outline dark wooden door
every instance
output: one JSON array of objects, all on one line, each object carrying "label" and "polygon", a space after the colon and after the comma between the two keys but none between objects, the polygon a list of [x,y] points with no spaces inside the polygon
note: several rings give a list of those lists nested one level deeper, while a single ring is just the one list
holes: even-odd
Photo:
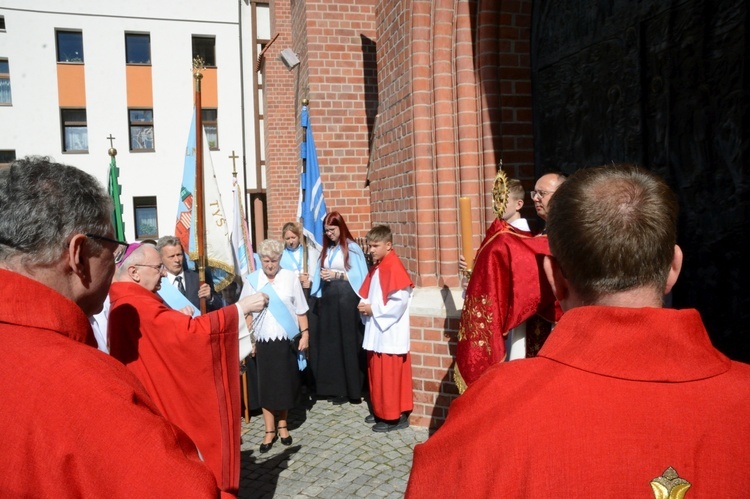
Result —
[{"label": "dark wooden door", "polygon": [[750,218],[750,107],[749,2],[745,0],[668,1],[660,0],[547,0],[534,2],[532,34],[532,75],[534,98],[535,157],[538,173],[553,167],[570,173],[583,166],[625,161],[639,163],[664,176],[678,194],[681,206],[679,243],[685,254],[684,270],[671,298],[676,308],[699,308],[716,345],[734,358],[750,362],[750,274],[747,269]]}]

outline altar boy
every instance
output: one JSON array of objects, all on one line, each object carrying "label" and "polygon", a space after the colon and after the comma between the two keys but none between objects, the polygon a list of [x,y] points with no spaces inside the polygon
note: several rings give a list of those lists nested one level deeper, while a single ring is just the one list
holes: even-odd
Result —
[{"label": "altar boy", "polygon": [[368,251],[374,263],[360,289],[359,295],[365,297],[358,306],[365,325],[363,347],[367,352],[367,359],[370,397],[374,416],[370,415],[364,420],[368,423],[375,423],[371,430],[378,432],[388,432],[409,427],[408,415],[413,410],[412,372],[410,352],[410,321],[409,308],[413,287],[410,277],[393,249],[392,234],[388,226],[380,225],[370,230],[367,235]]}]

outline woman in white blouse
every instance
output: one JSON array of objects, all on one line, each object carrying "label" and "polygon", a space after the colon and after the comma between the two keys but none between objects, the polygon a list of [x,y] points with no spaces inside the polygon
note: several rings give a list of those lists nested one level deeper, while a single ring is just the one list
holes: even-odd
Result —
[{"label": "woman in white blouse", "polygon": [[260,453],[268,452],[279,436],[283,445],[292,445],[292,440],[287,427],[288,410],[294,407],[299,387],[299,370],[304,369],[304,353],[309,341],[307,316],[308,306],[300,281],[295,273],[289,270],[281,269],[280,262],[284,247],[281,242],[274,240],[263,240],[257,248],[262,267],[245,278],[241,297],[255,293],[261,290],[269,296],[269,305],[265,312],[253,314],[253,329],[255,337],[254,355],[257,368],[257,379],[250,382],[257,383],[259,402],[262,408],[265,430],[263,442],[260,446]]}]

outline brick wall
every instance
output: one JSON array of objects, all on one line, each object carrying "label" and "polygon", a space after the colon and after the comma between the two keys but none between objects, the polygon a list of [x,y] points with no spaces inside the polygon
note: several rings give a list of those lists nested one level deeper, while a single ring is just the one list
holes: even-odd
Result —
[{"label": "brick wall", "polygon": [[299,143],[295,133],[296,117],[294,105],[296,70],[289,71],[279,58],[281,50],[292,47],[292,28],[290,2],[286,0],[273,0],[271,4],[271,32],[272,36],[278,33],[278,37],[267,51],[264,57],[264,110],[266,165],[267,218],[268,238],[280,238],[280,230],[284,223],[294,219],[298,202],[299,188]]},{"label": "brick wall", "polygon": [[[301,60],[299,67],[293,70],[295,96],[287,104],[299,114],[302,99],[309,98],[309,111],[326,203],[329,212],[335,210],[342,213],[353,236],[363,236],[371,226],[369,190],[366,186],[366,174],[372,124],[377,101],[374,61],[374,42],[375,24],[374,1],[360,1],[296,0],[285,4],[291,4],[291,45]],[[284,221],[293,219],[296,214],[297,190],[298,181],[296,177],[282,186],[288,196],[274,196],[273,199],[286,199],[293,193],[294,202],[278,208]],[[296,133],[290,135],[300,144],[302,132],[297,125]],[[297,159],[295,175],[300,172],[301,162]],[[269,197],[269,204],[276,202]]]},{"label": "brick wall", "polygon": [[417,269],[418,227],[416,174],[413,161],[415,151],[414,124],[411,113],[413,105],[412,86],[412,73],[410,62],[412,39],[410,27],[411,17],[408,2],[397,0],[380,1],[377,11],[377,80],[378,100],[377,115],[369,166],[370,199],[373,223],[388,224],[394,233],[394,243],[398,254],[413,277],[418,275]]},{"label": "brick wall", "polygon": [[413,375],[414,407],[410,420],[413,425],[436,428],[444,422],[451,402],[457,397],[458,391],[453,380],[453,373],[458,325],[458,314],[454,313],[451,318],[441,315],[411,315],[411,350]]},{"label": "brick wall", "polygon": [[[412,423],[436,428],[444,421],[448,407],[457,394],[452,371],[459,317],[462,303],[457,275],[457,263],[460,243],[457,205],[459,195],[472,199],[474,247],[478,247],[485,229],[493,218],[491,192],[496,166],[502,157],[506,173],[533,187],[533,151],[529,61],[530,1],[381,0],[378,5],[378,76],[380,104],[373,160],[370,167],[373,221],[393,224],[407,248],[398,248],[417,286],[412,307],[412,354],[415,401]],[[412,193],[415,199],[403,199]]]},{"label": "brick wall", "polygon": [[[493,16],[494,26],[488,26],[486,32],[497,32],[497,26],[500,26],[500,37],[497,41],[499,58],[498,63],[500,99],[501,119],[500,131],[497,135],[502,141],[503,160],[508,176],[521,179],[528,192],[534,187],[535,176],[530,54],[532,6],[532,0],[506,1],[501,2],[501,8]],[[522,214],[527,217],[536,217],[533,205],[527,193],[526,203]]]},{"label": "brick wall", "polygon": [[[457,272],[459,245],[458,196],[471,197],[475,249],[493,217],[490,194],[496,166],[502,157],[507,175],[521,179],[529,189],[534,183],[529,47],[531,0],[374,0],[366,1],[294,0],[272,4],[275,26],[291,30],[281,35],[273,52],[267,56],[267,78],[269,223],[272,231],[296,214],[298,160],[296,156],[302,133],[294,128],[301,98],[310,98],[310,112],[328,209],[341,211],[355,236],[362,236],[373,223],[388,223],[394,231],[395,246],[417,287],[411,309],[415,405],[411,423],[438,428],[457,392],[452,376],[456,337],[462,301]],[[290,74],[276,59],[280,50],[290,46],[298,53],[302,64]],[[271,108],[278,98],[285,108]],[[289,147],[283,153],[275,147]]]}]

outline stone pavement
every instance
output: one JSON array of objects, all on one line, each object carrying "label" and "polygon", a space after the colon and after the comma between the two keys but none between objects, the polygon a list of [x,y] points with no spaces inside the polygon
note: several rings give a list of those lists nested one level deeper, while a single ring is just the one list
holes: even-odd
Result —
[{"label": "stone pavement", "polygon": [[364,419],[368,413],[367,404],[345,404],[337,407],[326,400],[308,400],[305,404],[290,412],[289,427],[294,443],[286,448],[278,439],[267,454],[259,454],[258,447],[262,441],[264,428],[261,414],[251,416],[251,423],[243,423],[242,463],[239,498],[306,498],[310,497],[329,498],[372,497],[403,498],[410,471],[414,446],[426,440],[429,432],[426,428],[413,427],[388,433],[374,433]]}]

